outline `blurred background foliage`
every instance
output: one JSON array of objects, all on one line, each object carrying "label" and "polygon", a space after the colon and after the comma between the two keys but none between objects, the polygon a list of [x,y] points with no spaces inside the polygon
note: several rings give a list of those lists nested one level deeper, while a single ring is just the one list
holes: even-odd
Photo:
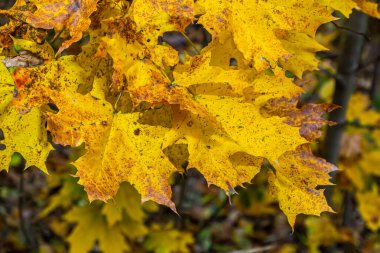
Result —
[{"label": "blurred background foliage", "polygon": [[[373,253],[380,252],[380,197],[379,193],[380,177],[380,74],[380,20],[369,19],[367,32],[359,35],[366,37],[360,63],[354,71],[356,88],[349,101],[346,122],[340,126],[344,129],[339,154],[339,170],[334,176],[335,186],[329,187],[327,198],[336,213],[324,214],[320,217],[298,216],[294,234],[288,224],[285,216],[279,209],[277,201],[268,194],[266,173],[259,173],[246,188],[238,188],[236,194],[228,198],[222,190],[212,186],[208,187],[203,177],[194,169],[188,169],[184,175],[174,175],[172,179],[173,199],[177,207],[178,215],[166,207],[150,202],[141,203],[141,198],[135,189],[126,183],[122,184],[115,199],[105,204],[99,201],[89,202],[82,186],[77,184],[77,179],[71,176],[76,170],[67,163],[78,158],[83,151],[83,146],[76,149],[56,145],[47,162],[49,169],[49,176],[34,167],[25,168],[25,162],[20,154],[14,154],[9,172],[0,171],[0,252],[75,252],[154,252],[159,253],[182,252],[233,252],[237,253],[264,252],[290,253],[295,252],[354,252]],[[355,32],[346,27],[343,19],[322,26],[317,34],[318,41],[331,51],[318,53],[321,62],[319,71],[305,73],[303,79],[296,79],[292,73],[287,74],[306,89],[301,103],[331,103],[335,94],[341,92],[336,86],[338,58],[342,50],[342,34]],[[187,28],[187,38],[178,33],[168,33],[161,39],[176,48],[182,56],[194,54],[210,41],[210,36],[200,25],[192,25]],[[77,54],[86,41],[86,36],[66,50],[63,54]],[[321,155],[325,152],[324,138],[313,144],[314,152]],[[14,1],[0,1],[0,8],[9,8]],[[57,49],[61,43],[59,39],[51,45]],[[6,17],[0,17],[0,25],[7,22]],[[268,169],[263,165],[262,172]]]}]

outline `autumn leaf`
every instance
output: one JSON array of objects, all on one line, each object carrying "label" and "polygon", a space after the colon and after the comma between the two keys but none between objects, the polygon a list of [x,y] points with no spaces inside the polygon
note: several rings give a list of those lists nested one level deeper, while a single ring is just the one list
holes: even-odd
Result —
[{"label": "autumn leaf", "polygon": [[192,22],[194,13],[194,4],[193,0],[165,0],[158,2],[154,0],[135,0],[129,10],[130,17],[136,24],[136,31],[142,33],[144,38],[144,44],[151,46],[156,46],[158,37],[164,33],[170,31],[178,31],[183,32],[186,26]]},{"label": "autumn leaf", "polygon": [[[52,1],[42,0],[23,4],[17,3],[11,10],[0,13],[25,21],[31,26],[55,30],[57,36],[68,37],[59,33],[64,29],[71,35],[58,50],[58,54],[80,39],[85,31],[88,44],[78,46],[82,51],[74,56],[53,57],[50,45],[13,37],[14,44],[40,58],[39,64],[30,64],[16,68],[12,74],[13,80],[8,79],[8,71],[4,66],[1,77],[0,102],[1,124],[5,137],[5,149],[0,152],[9,159],[11,152],[20,151],[30,163],[42,167],[47,153],[47,130],[51,135],[53,143],[75,147],[84,144],[86,153],[73,163],[77,168],[76,174],[91,200],[112,200],[102,210],[102,215],[89,215],[74,232],[76,236],[82,233],[86,224],[91,222],[109,232],[101,235],[88,234],[84,248],[73,247],[79,250],[88,250],[96,239],[108,244],[112,234],[128,229],[120,224],[127,212],[137,212],[129,204],[121,202],[117,193],[121,182],[128,181],[141,195],[142,201],[152,200],[176,210],[171,198],[169,179],[175,172],[185,172],[181,166],[187,158],[188,167],[198,169],[205,177],[209,185],[213,184],[232,194],[235,187],[250,182],[259,171],[263,160],[267,160],[275,169],[269,173],[271,191],[288,217],[289,222],[293,227],[297,215],[301,213],[318,215],[324,211],[332,211],[318,186],[329,184],[328,173],[337,168],[311,153],[308,143],[321,135],[321,126],[332,123],[322,116],[336,107],[328,105],[308,105],[298,108],[297,104],[303,89],[284,73],[288,70],[300,78],[304,71],[317,69],[318,63],[314,53],[326,49],[315,41],[315,33],[320,25],[335,19],[330,13],[336,8],[347,16],[355,6],[352,1],[279,1],[231,0],[211,1],[137,0],[119,7],[102,2],[90,0],[74,1]],[[212,36],[212,41],[193,57],[184,57],[182,63],[176,50],[161,39],[165,32],[184,32],[185,28],[194,21],[203,26]],[[359,112],[348,113],[348,118],[356,119],[364,109],[364,105]],[[70,220],[76,223],[82,215],[79,210]],[[131,198],[131,203],[138,203],[139,198]],[[157,244],[157,240],[152,240],[146,245]],[[118,251],[129,248],[122,244]],[[26,134],[36,138],[27,139]]]},{"label": "autumn leaf", "polygon": [[270,99],[262,108],[261,112],[265,114],[276,115],[282,117],[286,117],[285,122],[291,126],[300,127],[299,132],[300,135],[310,141],[312,141],[322,136],[322,126],[327,125],[335,125],[335,123],[327,120],[323,116],[328,113],[334,110],[338,109],[338,106],[331,104],[309,104],[305,105],[300,108],[297,108],[298,97],[294,97],[289,99],[284,97],[277,99]]},{"label": "autumn leaf", "polygon": [[21,39],[16,38],[12,37],[13,42],[15,47],[19,48],[21,50],[26,50],[30,52],[47,61],[52,60],[54,57],[54,51],[50,44],[46,41],[42,44],[41,45],[33,41]]},{"label": "autumn leaf", "polygon": [[359,206],[358,208],[360,213],[362,217],[365,221],[368,227],[373,231],[377,231],[380,227],[380,219],[379,215],[380,207],[380,196],[377,187],[373,187],[371,191],[365,192],[359,192],[356,194],[356,198],[358,202]]},{"label": "autumn leaf", "polygon": [[331,219],[326,216],[322,216],[317,218],[315,217],[308,217],[305,222],[307,230],[308,237],[307,244],[309,248],[309,252],[314,253],[320,253],[320,246],[327,246],[334,245],[334,243],[348,241],[353,239],[347,232],[343,230],[339,230],[334,224]]},{"label": "autumn leaf", "polygon": [[0,145],[4,147],[0,153],[0,170],[7,170],[11,161],[11,157],[14,152],[20,152],[27,161],[26,166],[27,167],[34,165],[47,173],[45,162],[49,153],[52,148],[48,142],[47,135],[45,127],[46,119],[38,108],[32,109],[29,113],[22,115],[12,106],[13,93],[14,89],[13,85],[13,81],[8,71],[4,65],[0,62],[0,100],[0,127],[3,138],[0,142]]},{"label": "autumn leaf", "polygon": [[96,241],[99,241],[99,247],[104,252],[123,252],[130,249],[123,236],[119,225],[109,226],[106,221],[105,217],[101,215],[99,203],[93,203],[86,206],[74,208],[64,215],[65,220],[72,223],[77,223],[77,225],[67,239],[70,245],[70,252],[89,252],[93,247]]},{"label": "autumn leaf", "polygon": [[262,159],[258,157],[254,157],[244,153],[239,145],[223,133],[215,131],[213,126],[209,124],[205,120],[198,116],[183,111],[175,110],[173,117],[173,128],[167,133],[165,138],[164,147],[168,146],[174,143],[180,143],[183,139],[188,146],[189,156],[188,168],[197,168],[204,176],[209,186],[213,184],[223,189],[228,194],[234,193],[234,187],[238,186],[250,181],[260,170]]},{"label": "autumn leaf", "polygon": [[380,18],[380,6],[379,4],[372,1],[372,2],[368,0],[354,0],[357,4],[360,10],[367,14],[376,18]]},{"label": "autumn leaf", "polygon": [[325,198],[323,189],[315,189],[319,185],[332,185],[329,181],[330,177],[327,173],[331,172],[337,169],[335,166],[325,161],[324,159],[313,156],[311,151],[309,145],[304,145],[299,147],[296,151],[286,152],[273,165],[275,169],[275,173],[270,172],[269,176],[270,192],[278,198],[280,207],[287,217],[289,223],[293,229],[297,215],[301,213],[311,215],[315,215],[319,216],[321,212],[327,211],[331,212],[333,211],[329,206]]},{"label": "autumn leaf", "polygon": [[156,225],[153,231],[149,235],[144,243],[145,249],[150,250],[154,250],[155,253],[173,253],[175,252],[186,253],[190,252],[188,246],[194,244],[194,239],[191,234],[187,232],[183,232],[172,228],[163,229],[159,229],[159,225]]},{"label": "autumn leaf", "polygon": [[[247,60],[252,61],[256,69],[260,71],[275,63],[280,59],[285,61],[292,57],[292,53],[287,50],[276,35],[276,31],[289,30],[307,35],[313,38],[318,27],[322,24],[333,20],[328,9],[315,1],[311,1],[300,3],[296,0],[283,2],[279,0],[271,1],[244,1],[224,0],[216,3],[210,0],[196,1],[196,14],[201,15],[198,22],[203,25],[214,37],[222,40],[226,37],[232,36],[237,47]],[[297,53],[302,52],[302,50],[297,50]],[[315,17],[312,19],[308,18],[311,16]]]},{"label": "autumn leaf", "polygon": [[54,29],[58,32],[66,28],[69,31],[71,38],[63,42],[57,52],[59,54],[73,43],[79,41],[82,37],[83,32],[87,30],[91,24],[90,15],[97,10],[97,0],[81,0],[77,1],[65,0],[53,0],[55,1],[47,0],[34,0],[30,2],[36,6],[37,10],[34,12],[25,12],[26,22],[35,27],[46,29]]}]

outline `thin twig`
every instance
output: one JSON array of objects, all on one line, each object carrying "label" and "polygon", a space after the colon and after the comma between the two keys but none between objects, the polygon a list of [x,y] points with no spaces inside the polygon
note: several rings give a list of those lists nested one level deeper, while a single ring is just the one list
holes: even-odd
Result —
[{"label": "thin twig", "polygon": [[183,35],[186,40],[196,52],[198,54],[200,54],[200,51],[198,49],[186,34],[182,32],[181,34]]},{"label": "thin twig", "polygon": [[354,30],[348,27],[341,26],[337,24],[334,22],[331,23],[339,29],[348,31],[362,36],[367,40],[365,41],[371,41],[371,40],[366,33],[361,32],[357,31]]},{"label": "thin twig", "polygon": [[51,45],[58,39],[65,29],[62,29],[61,31],[56,34],[55,35],[52,40],[51,40],[49,44]]}]

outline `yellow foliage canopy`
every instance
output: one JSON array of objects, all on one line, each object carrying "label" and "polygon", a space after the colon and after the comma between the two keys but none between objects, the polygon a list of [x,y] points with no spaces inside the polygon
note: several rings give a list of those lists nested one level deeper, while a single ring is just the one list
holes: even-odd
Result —
[{"label": "yellow foliage canopy", "polygon": [[[63,56],[55,59],[48,44],[39,45],[13,37],[13,42],[39,60],[28,68],[9,63],[6,67],[16,67],[11,78],[5,66],[1,64],[0,95],[0,127],[4,134],[5,149],[1,151],[1,169],[8,168],[10,154],[17,151],[22,153],[30,164],[44,169],[44,161],[48,153],[47,130],[51,133],[52,141],[58,144],[76,146],[85,143],[86,154],[73,163],[77,168],[76,174],[91,200],[107,200],[114,197],[121,182],[127,181],[135,187],[145,201],[150,199],[176,210],[171,198],[170,177],[173,173],[184,171],[172,164],[179,164],[180,155],[175,153],[169,158],[164,150],[178,143],[187,148],[189,166],[198,168],[208,182],[222,188],[229,194],[234,192],[233,188],[248,182],[258,173],[263,160],[268,160],[276,170],[269,173],[271,191],[278,199],[292,226],[298,213],[319,215],[322,211],[331,211],[321,190],[316,190],[316,186],[329,184],[327,173],[335,169],[333,165],[313,156],[307,144],[320,135],[320,127],[327,122],[321,116],[332,107],[324,105],[312,105],[299,109],[295,105],[303,90],[284,74],[288,69],[300,77],[304,70],[315,69],[318,63],[313,53],[326,49],[315,42],[315,32],[321,24],[334,20],[331,14],[334,7],[347,15],[355,5],[341,5],[337,1],[257,0],[198,0],[134,0],[131,5],[118,8],[106,1],[85,0],[41,1],[33,0],[25,4],[20,1],[11,9],[0,11],[11,18],[23,21],[34,27],[55,30],[55,40],[62,35],[64,39],[57,50],[56,56],[81,39],[84,32],[88,31],[90,41],[77,56]],[[159,37],[170,31],[184,32],[185,27],[195,21],[204,26],[213,37],[211,43],[198,54],[181,62],[175,49],[160,42]],[[85,218],[101,227],[104,222],[103,218],[89,216]],[[100,240],[107,244],[113,232],[107,230]],[[76,210],[68,219],[74,222],[83,210]],[[15,22],[5,35],[10,35],[20,24]],[[115,210],[110,207],[103,212],[110,218]],[[236,66],[230,66],[231,57],[237,61]],[[4,54],[13,57],[8,47]],[[355,1],[364,9],[363,1]],[[120,217],[115,216],[111,223],[115,223]],[[88,241],[94,240],[93,235],[89,235]],[[192,240],[186,238],[184,245]]]}]

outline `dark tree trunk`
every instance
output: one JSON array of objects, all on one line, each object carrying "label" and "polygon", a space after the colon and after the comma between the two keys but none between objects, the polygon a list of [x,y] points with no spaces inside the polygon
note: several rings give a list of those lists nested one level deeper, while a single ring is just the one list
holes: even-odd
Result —
[{"label": "dark tree trunk", "polygon": [[360,63],[360,59],[365,38],[362,34],[365,34],[367,27],[368,16],[357,11],[353,11],[345,26],[350,29],[343,31],[344,35],[342,37],[342,50],[338,62],[338,69],[337,73],[335,95],[334,93],[333,103],[342,107],[342,108],[336,110],[331,113],[329,119],[337,123],[337,125],[328,128],[324,150],[326,159],[333,164],[337,164],[339,157],[340,143],[344,128],[344,125],[346,121],[346,114],[348,102],[356,86],[355,83],[356,82],[355,77],[356,71]]}]

